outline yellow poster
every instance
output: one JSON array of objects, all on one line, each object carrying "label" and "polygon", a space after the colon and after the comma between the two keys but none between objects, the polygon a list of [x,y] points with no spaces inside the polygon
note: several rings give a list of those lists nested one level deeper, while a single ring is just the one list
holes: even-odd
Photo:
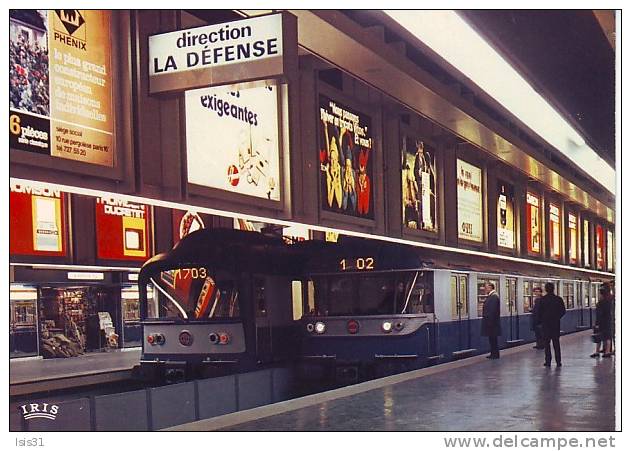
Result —
[{"label": "yellow poster", "polygon": [[113,136],[111,55],[111,15],[110,11],[94,10],[48,10],[49,42],[50,110],[51,155],[104,166],[114,167]]},{"label": "yellow poster", "polygon": [[33,244],[33,249],[39,251],[60,252],[62,249],[62,238],[61,233],[62,229],[61,218],[61,200],[58,198],[37,196],[32,196]]},{"label": "yellow poster", "polygon": [[145,230],[146,227],[144,218],[135,218],[123,216],[122,218],[123,236],[123,253],[125,256],[140,257],[147,257]]}]

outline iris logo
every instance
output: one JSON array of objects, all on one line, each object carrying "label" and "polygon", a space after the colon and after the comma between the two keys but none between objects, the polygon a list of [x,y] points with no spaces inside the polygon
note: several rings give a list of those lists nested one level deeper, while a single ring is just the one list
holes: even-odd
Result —
[{"label": "iris logo", "polygon": [[31,403],[29,404],[21,405],[20,408],[22,415],[25,420],[31,420],[29,419],[39,418],[51,420],[55,420],[57,415],[59,411],[59,406],[54,404],[42,403]]}]

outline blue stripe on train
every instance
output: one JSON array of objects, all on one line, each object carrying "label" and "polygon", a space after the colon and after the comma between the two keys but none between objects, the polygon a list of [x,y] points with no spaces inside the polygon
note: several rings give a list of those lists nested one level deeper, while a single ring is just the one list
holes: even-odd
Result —
[{"label": "blue stripe on train", "polygon": [[[301,344],[301,356],[310,356],[335,355],[338,362],[366,362],[375,360],[375,354],[384,355],[418,355],[425,364],[429,356],[442,355],[442,361],[454,358],[453,352],[474,348],[473,355],[489,352],[488,338],[480,336],[480,318],[468,320],[432,323],[423,326],[416,332],[404,337],[389,336],[369,337],[305,337]],[[509,341],[519,342],[534,342],[535,336],[531,328],[531,314],[521,314],[517,316],[501,318],[503,335],[498,339],[500,348],[506,348]],[[564,333],[573,333],[583,327],[590,327],[590,309],[575,309],[567,311],[561,322],[561,328]]]}]

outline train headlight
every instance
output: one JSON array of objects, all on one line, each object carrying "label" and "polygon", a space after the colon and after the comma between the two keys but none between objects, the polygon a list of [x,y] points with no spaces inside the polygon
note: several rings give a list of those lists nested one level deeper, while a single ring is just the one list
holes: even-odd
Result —
[{"label": "train headlight", "polygon": [[219,336],[215,333],[214,332],[209,334],[209,341],[214,344],[217,344],[219,341]]},{"label": "train headlight", "polygon": [[153,335],[148,335],[147,338],[147,342],[152,345],[155,343],[155,339]]},{"label": "train headlight", "polygon": [[404,327],[404,323],[400,321],[396,323],[395,322],[394,329],[398,331],[402,330]]},{"label": "train headlight", "polygon": [[382,331],[385,333],[390,333],[392,330],[393,326],[392,322],[388,321],[384,321],[382,325]]},{"label": "train headlight", "polygon": [[164,335],[160,333],[155,333],[157,334],[151,334],[147,336],[147,342],[152,345],[162,345],[165,343],[165,339]]},{"label": "train headlight", "polygon": [[306,330],[310,333],[312,333],[314,330],[314,324],[312,323],[308,323],[306,326]]},{"label": "train headlight", "polygon": [[316,322],[314,328],[315,332],[318,334],[322,334],[325,332],[326,328],[325,324],[322,322]]}]

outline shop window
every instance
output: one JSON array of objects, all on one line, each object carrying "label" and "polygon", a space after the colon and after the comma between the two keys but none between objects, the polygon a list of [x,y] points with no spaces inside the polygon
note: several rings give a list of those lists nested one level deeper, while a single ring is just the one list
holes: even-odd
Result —
[{"label": "shop window", "polygon": [[10,357],[22,357],[36,355],[38,351],[37,338],[37,289],[18,285],[12,285],[10,289],[10,297],[9,301],[10,308],[9,325]]}]

